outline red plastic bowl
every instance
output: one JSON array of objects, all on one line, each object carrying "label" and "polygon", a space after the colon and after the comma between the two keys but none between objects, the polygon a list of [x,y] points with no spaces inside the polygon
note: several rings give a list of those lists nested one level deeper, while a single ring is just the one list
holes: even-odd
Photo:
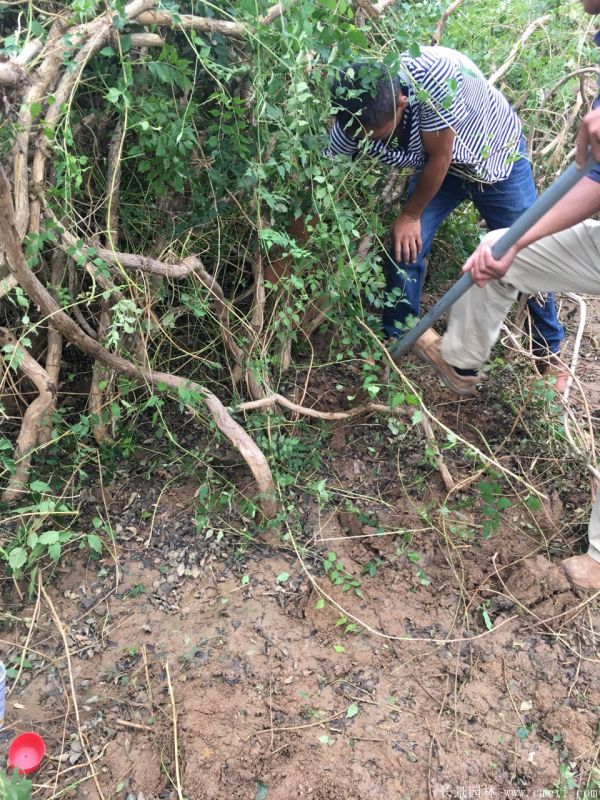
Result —
[{"label": "red plastic bowl", "polygon": [[14,739],[10,746],[8,754],[8,767],[11,769],[17,768],[22,776],[37,770],[45,754],[45,743],[42,737],[36,733],[32,732],[28,732],[20,735]]}]

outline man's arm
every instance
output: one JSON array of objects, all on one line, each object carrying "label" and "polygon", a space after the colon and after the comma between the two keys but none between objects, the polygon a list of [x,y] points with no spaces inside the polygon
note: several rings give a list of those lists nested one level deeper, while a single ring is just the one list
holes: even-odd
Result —
[{"label": "man's arm", "polygon": [[533,226],[525,233],[503,258],[496,260],[491,255],[491,245],[500,238],[503,232],[493,232],[488,235],[464,265],[463,272],[470,272],[476,284],[481,287],[490,280],[502,278],[508,271],[516,255],[524,248],[545,237],[571,227],[600,211],[600,183],[585,176]]},{"label": "man's arm", "polygon": [[600,162],[600,109],[595,109],[587,114],[583,120],[577,138],[577,145],[575,158],[578,167],[583,168],[589,148],[596,161]]},{"label": "man's arm", "polygon": [[413,193],[392,226],[392,238],[394,243],[395,259],[407,263],[414,262],[422,246],[420,231],[420,218],[425,208],[437,193],[447,173],[451,162],[455,133],[450,127],[438,131],[421,133],[424,148],[428,155],[428,161],[420,173]]}]

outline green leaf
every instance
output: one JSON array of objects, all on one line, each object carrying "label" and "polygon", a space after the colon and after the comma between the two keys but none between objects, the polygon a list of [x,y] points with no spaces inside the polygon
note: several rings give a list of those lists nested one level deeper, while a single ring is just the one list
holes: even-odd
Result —
[{"label": "green leaf", "polygon": [[107,93],[106,96],[107,101],[114,104],[117,104],[122,96],[123,92],[115,87],[111,87]]},{"label": "green leaf", "polygon": [[48,547],[48,554],[54,561],[58,561],[61,551],[61,544],[59,542],[52,544]]},{"label": "green leaf", "polygon": [[46,482],[39,480],[35,480],[30,483],[29,487],[31,492],[36,492],[40,493],[51,492],[51,488]]},{"label": "green leaf", "polygon": [[333,645],[333,648],[336,653],[344,653],[345,651],[345,647],[342,645],[336,644],[338,645]]},{"label": "green leaf", "polygon": [[284,583],[288,581],[291,575],[287,572],[282,572],[277,576],[276,577],[276,582],[279,583]]},{"label": "green leaf", "polygon": [[526,506],[531,510],[536,511],[540,509],[541,503],[538,497],[534,496],[529,496],[525,501]]},{"label": "green leaf", "polygon": [[347,718],[351,718],[357,715],[359,711],[359,706],[355,703],[354,703],[349,706],[347,710],[346,715]]},{"label": "green leaf", "polygon": [[493,623],[491,619],[487,610],[486,609],[482,609],[482,616],[486,627],[488,631],[491,631],[493,627]]},{"label": "green leaf", "polygon": [[18,572],[27,562],[27,553],[24,547],[16,547],[11,550],[9,554],[8,561],[9,566],[13,571]]},{"label": "green leaf", "polygon": [[257,780],[256,785],[256,789],[255,800],[265,800],[268,794],[268,788],[261,780]]},{"label": "green leaf", "polygon": [[87,535],[87,539],[88,545],[90,549],[99,554],[102,552],[102,548],[103,546],[100,537],[96,534],[91,533]]},{"label": "green leaf", "polygon": [[319,610],[325,607],[325,601],[323,597],[319,597],[315,605],[315,608]]},{"label": "green leaf", "polygon": [[39,540],[41,544],[48,545],[52,545],[59,541],[60,535],[58,531],[53,530],[47,531],[40,535]]},{"label": "green leaf", "polygon": [[367,38],[363,32],[357,28],[353,28],[347,31],[347,36],[348,40],[354,45],[358,47],[364,48],[368,48],[369,42]]}]

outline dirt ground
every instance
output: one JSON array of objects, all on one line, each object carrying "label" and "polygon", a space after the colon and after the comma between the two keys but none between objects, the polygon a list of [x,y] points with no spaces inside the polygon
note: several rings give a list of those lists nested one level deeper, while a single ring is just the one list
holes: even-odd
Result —
[{"label": "dirt ground", "polygon": [[[570,458],[541,413],[538,396],[528,394],[530,367],[496,367],[476,399],[456,402],[429,373],[408,362],[407,375],[425,388],[426,401],[439,419],[548,495],[539,508],[530,508],[528,487],[515,480],[503,484],[510,503],[498,508],[471,477],[476,471],[462,446],[441,450],[456,487],[449,493],[417,423],[399,443],[384,417],[375,415],[331,425],[315,480],[327,478],[325,496],[297,488],[282,500],[290,506],[289,518],[276,531],[216,514],[201,532],[193,521],[199,477],[145,481],[134,460],[124,465],[113,482],[82,499],[82,520],[102,509],[116,533],[115,544],[95,561],[74,550],[45,580],[45,594],[3,581],[0,620],[0,655],[5,661],[24,652],[28,660],[7,701],[7,729],[0,736],[0,753],[17,731],[33,729],[45,735],[49,757],[35,777],[35,797],[120,800],[291,800],[550,797],[600,796],[599,738],[600,680],[600,611],[597,600],[571,591],[559,566],[560,558],[582,549],[591,493],[584,468]],[[593,417],[600,404],[600,369],[596,341],[598,306],[590,306],[579,371]],[[323,408],[336,407],[335,393],[324,390],[312,399]],[[540,451],[541,424],[547,425],[547,451]],[[582,419],[584,404],[574,396],[575,418]]]}]

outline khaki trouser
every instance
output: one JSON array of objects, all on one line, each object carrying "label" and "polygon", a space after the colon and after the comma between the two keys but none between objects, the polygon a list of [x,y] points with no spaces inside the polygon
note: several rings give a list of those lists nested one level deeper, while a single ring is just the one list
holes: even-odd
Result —
[{"label": "khaki trouser", "polygon": [[[473,287],[451,308],[447,331],[442,342],[442,357],[453,366],[466,369],[477,369],[485,363],[500,333],[501,325],[519,293],[533,294],[540,291],[571,292],[600,295],[600,221],[587,220],[571,228],[540,240],[518,254],[504,279],[491,281],[482,288]],[[596,497],[589,524],[589,555],[600,563],[600,491]]]}]

